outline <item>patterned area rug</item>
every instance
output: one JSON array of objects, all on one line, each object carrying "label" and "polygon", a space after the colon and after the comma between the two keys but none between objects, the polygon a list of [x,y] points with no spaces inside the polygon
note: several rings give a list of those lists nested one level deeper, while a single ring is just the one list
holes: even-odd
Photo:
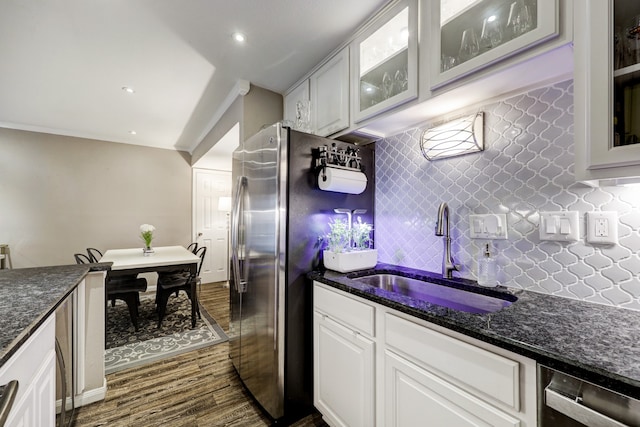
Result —
[{"label": "patterned area rug", "polygon": [[131,322],[126,304],[122,301],[117,301],[115,307],[111,307],[111,302],[107,307],[107,313],[105,367],[107,374],[138,366],[186,352],[227,341],[228,337],[204,309],[200,307],[202,318],[197,319],[196,327],[191,330],[191,303],[185,293],[181,292],[178,297],[171,296],[167,305],[167,312],[163,320],[161,328],[157,328],[157,316],[155,302],[155,293],[147,293],[141,295],[141,304],[139,308],[139,331],[136,332]]}]

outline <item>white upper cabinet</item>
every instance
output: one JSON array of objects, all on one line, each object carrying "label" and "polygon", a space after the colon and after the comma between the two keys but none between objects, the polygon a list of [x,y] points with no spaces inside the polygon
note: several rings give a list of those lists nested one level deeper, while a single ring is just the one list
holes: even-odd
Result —
[{"label": "white upper cabinet", "polygon": [[310,76],[311,100],[311,107],[312,127],[317,135],[327,136],[349,127],[349,50],[348,46],[334,56]]},{"label": "white upper cabinet", "polygon": [[397,2],[374,20],[355,38],[351,45],[352,87],[352,101],[354,122],[359,122],[417,97],[418,93],[417,81],[418,29],[418,0],[403,0]]},{"label": "white upper cabinet", "polygon": [[558,0],[431,0],[430,36],[431,88],[436,88],[507,58],[524,50],[557,36],[560,30]]},{"label": "white upper cabinet", "polygon": [[574,51],[575,67],[574,90],[576,159],[575,170],[576,179],[593,185],[634,181],[640,181],[640,3],[636,0],[585,0],[575,3],[575,32]]},{"label": "white upper cabinet", "polygon": [[[505,95],[570,79],[573,75],[573,16],[574,0],[392,0],[330,55],[326,61],[312,70],[287,92],[285,104],[285,120],[295,120],[289,98],[303,89],[299,86],[308,79],[310,86],[311,133],[345,140],[372,139],[393,135],[435,118]],[[590,0],[575,0],[577,5]]]}]

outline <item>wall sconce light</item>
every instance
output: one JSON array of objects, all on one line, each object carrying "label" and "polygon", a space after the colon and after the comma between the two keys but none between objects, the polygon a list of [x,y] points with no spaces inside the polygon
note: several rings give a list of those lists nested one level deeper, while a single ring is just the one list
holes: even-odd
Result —
[{"label": "wall sconce light", "polygon": [[426,130],[422,134],[420,141],[421,150],[425,158],[430,161],[450,157],[457,156],[484,150],[483,127],[483,111],[476,114],[460,118]]}]

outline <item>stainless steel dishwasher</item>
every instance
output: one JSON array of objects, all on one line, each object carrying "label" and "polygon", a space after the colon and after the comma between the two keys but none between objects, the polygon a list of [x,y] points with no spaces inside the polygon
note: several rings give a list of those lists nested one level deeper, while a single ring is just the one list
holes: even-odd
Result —
[{"label": "stainless steel dishwasher", "polygon": [[538,364],[538,405],[539,427],[572,427],[577,426],[600,427],[620,427],[627,426],[640,427],[640,401],[547,367]]}]

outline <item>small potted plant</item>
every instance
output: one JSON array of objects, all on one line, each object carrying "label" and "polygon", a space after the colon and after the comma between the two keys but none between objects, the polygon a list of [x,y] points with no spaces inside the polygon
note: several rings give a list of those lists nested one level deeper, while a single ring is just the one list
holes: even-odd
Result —
[{"label": "small potted plant", "polygon": [[360,216],[351,228],[349,223],[340,219],[334,219],[329,222],[330,232],[324,237],[328,247],[323,252],[324,265],[328,269],[343,273],[372,268],[377,264],[377,249],[371,249],[373,242],[371,238],[372,226],[362,221]]},{"label": "small potted plant", "polygon": [[329,223],[330,232],[325,236],[328,250],[335,253],[340,253],[348,251],[350,245],[351,237],[349,228],[349,224],[341,219],[332,219]]},{"label": "small potted plant", "polygon": [[353,246],[354,250],[358,251],[362,251],[370,249],[373,242],[371,238],[372,226],[367,223],[362,221],[361,217],[357,217],[357,221],[353,224],[352,229],[352,234]]}]

